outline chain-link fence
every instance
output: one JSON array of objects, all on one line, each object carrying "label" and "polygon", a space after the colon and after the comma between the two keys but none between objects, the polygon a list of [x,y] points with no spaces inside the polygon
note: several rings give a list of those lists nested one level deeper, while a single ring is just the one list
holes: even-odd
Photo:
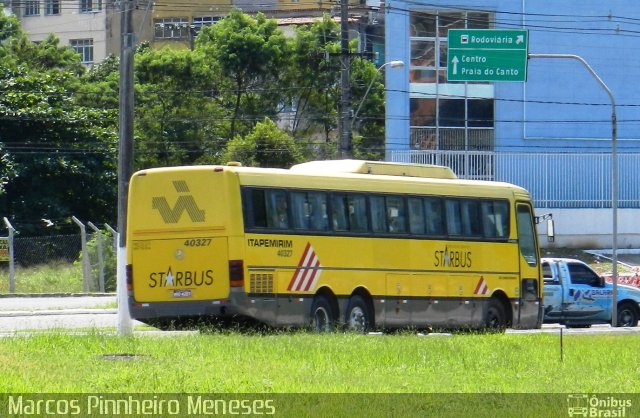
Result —
[{"label": "chain-link fence", "polygon": [[7,250],[7,261],[0,261],[0,293],[51,293],[114,292],[116,284],[116,253],[117,237],[111,230],[86,233],[24,237],[15,236],[10,240],[3,236],[6,247],[12,245],[12,263]]}]

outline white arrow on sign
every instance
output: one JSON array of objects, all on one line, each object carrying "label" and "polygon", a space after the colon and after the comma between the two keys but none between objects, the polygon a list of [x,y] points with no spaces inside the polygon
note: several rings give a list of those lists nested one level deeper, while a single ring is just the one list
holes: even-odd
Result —
[{"label": "white arrow on sign", "polygon": [[457,65],[459,61],[457,57],[458,56],[454,56],[452,60],[451,61],[453,65],[452,73],[453,75],[457,75]]},{"label": "white arrow on sign", "polygon": [[524,35],[518,35],[516,39],[516,44],[520,44],[524,42]]}]

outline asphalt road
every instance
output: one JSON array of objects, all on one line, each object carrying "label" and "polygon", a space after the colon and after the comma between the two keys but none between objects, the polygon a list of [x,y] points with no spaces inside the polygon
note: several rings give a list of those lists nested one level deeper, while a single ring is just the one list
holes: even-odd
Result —
[{"label": "asphalt road", "polygon": [[[115,296],[72,296],[68,297],[6,297],[0,298],[0,335],[10,335],[18,332],[35,330],[78,329],[109,329],[116,330],[118,326],[118,317]],[[137,321],[133,321],[133,325],[137,325]]]},{"label": "asphalt road", "polygon": [[0,315],[9,311],[24,312],[51,310],[74,309],[89,308],[93,309],[104,308],[114,308],[116,305],[116,296],[106,295],[108,296],[61,296],[15,297],[4,297],[0,298]]}]

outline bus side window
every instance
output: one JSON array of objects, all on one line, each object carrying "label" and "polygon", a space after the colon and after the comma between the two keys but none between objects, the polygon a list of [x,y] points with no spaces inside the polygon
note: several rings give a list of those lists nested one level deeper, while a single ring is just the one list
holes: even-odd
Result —
[{"label": "bus side window", "polygon": [[419,198],[409,198],[408,201],[409,229],[411,234],[416,234],[423,235],[425,232],[425,215],[424,210],[423,199]]},{"label": "bus side window", "polygon": [[462,235],[462,229],[460,209],[460,200],[448,199],[445,201],[446,215],[447,231],[448,235],[457,236]]},{"label": "bus side window", "polygon": [[444,212],[442,202],[442,200],[437,198],[425,198],[426,231],[428,235],[435,236],[440,236],[444,235]]},{"label": "bus side window", "polygon": [[406,228],[405,221],[406,219],[404,205],[404,201],[403,197],[397,196],[387,196],[386,200],[387,212],[387,220],[389,228],[389,232],[394,233],[402,233],[406,232]]},{"label": "bus side window", "polygon": [[348,215],[347,211],[348,207],[346,200],[347,200],[345,195],[332,195],[331,200],[332,215],[333,229],[336,231],[347,231],[348,229],[347,218],[348,220]]},{"label": "bus side window", "polygon": [[348,204],[349,220],[350,230],[354,232],[366,232],[368,229],[368,219],[367,214],[366,199],[364,195],[348,195]]},{"label": "bus side window", "polygon": [[481,223],[479,204],[476,200],[462,200],[460,210],[461,208],[462,231],[464,236],[471,237],[481,237],[483,233]]},{"label": "bus side window", "polygon": [[250,191],[250,201],[252,218],[250,222],[250,226],[255,227],[267,228],[267,214],[266,207],[265,194],[264,190],[254,189]]},{"label": "bus side window", "polygon": [[329,226],[327,211],[327,197],[325,193],[319,192],[310,192],[308,195],[308,201],[310,205],[310,229],[317,231],[324,231],[328,230]]},{"label": "bus side window", "polygon": [[310,227],[311,205],[307,197],[307,193],[303,192],[291,192],[292,215],[293,219],[293,228],[298,229],[308,230]]},{"label": "bus side window", "polygon": [[267,201],[268,227],[278,229],[289,228],[287,197],[286,192],[281,190],[269,190],[267,193]]},{"label": "bus side window", "polygon": [[498,201],[494,203],[494,209],[496,224],[497,236],[501,238],[509,238],[509,206],[508,202],[504,201]]},{"label": "bus side window", "polygon": [[386,220],[386,215],[385,202],[383,196],[370,196],[370,208],[371,214],[372,228],[373,232],[378,233],[387,231]]},{"label": "bus side window", "polygon": [[483,201],[481,205],[483,224],[483,235],[487,238],[508,238],[508,204],[503,201]]}]

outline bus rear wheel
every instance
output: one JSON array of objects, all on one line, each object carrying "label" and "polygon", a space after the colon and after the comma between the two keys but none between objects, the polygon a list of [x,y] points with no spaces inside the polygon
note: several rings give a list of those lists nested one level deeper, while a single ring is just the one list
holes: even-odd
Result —
[{"label": "bus rear wheel", "polygon": [[506,327],[506,316],[503,304],[497,299],[493,297],[489,299],[489,303],[487,308],[487,312],[485,320],[485,326],[487,330],[492,331],[503,331]]},{"label": "bus rear wheel", "polygon": [[311,329],[316,332],[321,333],[330,332],[333,330],[335,323],[335,318],[329,301],[323,295],[317,295],[314,300],[311,311]]},{"label": "bus rear wheel", "polygon": [[360,295],[355,295],[350,298],[346,312],[345,322],[347,330],[362,333],[367,332],[371,326],[371,313],[364,299]]}]

